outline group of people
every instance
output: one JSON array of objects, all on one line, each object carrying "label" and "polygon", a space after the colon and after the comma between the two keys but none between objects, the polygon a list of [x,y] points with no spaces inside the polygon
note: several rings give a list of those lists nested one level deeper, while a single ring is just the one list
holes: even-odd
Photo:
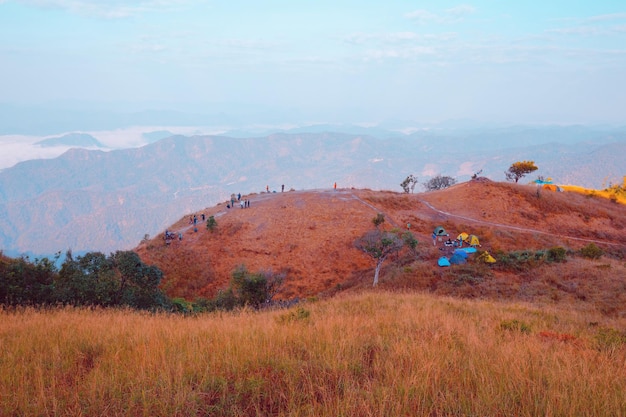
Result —
[{"label": "group of people", "polygon": [[235,201],[237,201],[242,209],[245,208],[249,208],[250,206],[250,201],[246,199],[247,200],[242,200],[241,195],[240,193],[236,194],[238,195],[232,194],[231,195],[230,203],[227,203],[227,209],[234,208],[235,206]]}]

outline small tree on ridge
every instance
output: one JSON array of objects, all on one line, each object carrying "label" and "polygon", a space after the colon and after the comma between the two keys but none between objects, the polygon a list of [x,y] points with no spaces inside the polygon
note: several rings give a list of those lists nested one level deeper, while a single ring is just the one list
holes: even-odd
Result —
[{"label": "small tree on ridge", "polygon": [[356,240],[355,245],[356,248],[362,251],[375,260],[376,264],[373,286],[376,286],[378,282],[380,270],[383,263],[389,255],[400,250],[404,244],[403,240],[394,234],[389,232],[385,232],[377,229],[377,230],[370,231]]},{"label": "small tree on ridge", "polygon": [[533,161],[519,161],[512,164],[505,173],[507,181],[513,181],[516,183],[523,177],[528,174],[537,170],[538,168]]}]

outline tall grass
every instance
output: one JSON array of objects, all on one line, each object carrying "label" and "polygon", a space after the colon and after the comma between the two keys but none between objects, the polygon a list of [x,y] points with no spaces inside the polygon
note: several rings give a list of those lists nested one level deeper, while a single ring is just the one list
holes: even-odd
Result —
[{"label": "tall grass", "polygon": [[61,415],[364,416],[467,415],[626,415],[626,336],[626,319],[615,320],[580,312],[534,307],[529,305],[468,301],[414,294],[396,294],[381,292],[338,297],[327,301],[304,304],[297,309],[188,317],[139,313],[130,311],[69,309],[0,311],[0,415]]}]

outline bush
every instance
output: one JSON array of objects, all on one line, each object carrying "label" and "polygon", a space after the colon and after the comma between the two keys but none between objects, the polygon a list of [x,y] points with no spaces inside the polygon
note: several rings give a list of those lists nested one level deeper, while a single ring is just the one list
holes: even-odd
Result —
[{"label": "bush", "polygon": [[604,251],[596,245],[593,243],[591,243],[581,249],[580,252],[583,257],[591,259],[599,259],[604,253]]},{"label": "bush", "polygon": [[543,251],[521,250],[523,251],[515,251],[509,252],[497,251],[493,253],[493,255],[497,262],[494,267],[501,270],[522,272],[541,265],[546,259],[546,253]]},{"label": "bush", "polygon": [[548,262],[564,262],[566,259],[566,252],[565,248],[558,246],[556,246],[551,248],[547,250],[546,258]]},{"label": "bush", "polygon": [[216,221],[214,216],[212,215],[213,216],[209,216],[206,223],[206,229],[212,232],[214,231],[217,226],[217,221]]}]

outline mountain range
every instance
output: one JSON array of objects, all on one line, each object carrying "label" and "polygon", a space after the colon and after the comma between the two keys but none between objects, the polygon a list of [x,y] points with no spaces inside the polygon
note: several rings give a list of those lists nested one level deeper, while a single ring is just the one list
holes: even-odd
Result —
[{"label": "mountain range", "polygon": [[[460,181],[466,181],[475,173],[500,181],[511,163],[520,160],[534,160],[539,168],[534,174],[553,178],[557,184],[571,183],[594,188],[621,181],[625,168],[622,156],[626,154],[626,134],[621,130],[596,130],[575,126],[538,128],[521,127],[486,130],[422,130],[406,135],[372,136],[363,134],[328,132],[300,133],[277,133],[260,137],[239,138],[224,136],[169,136],[139,148],[105,150],[72,149],[54,159],[25,161],[0,172],[0,246],[6,254],[30,253],[47,255],[69,249],[79,252],[97,250],[106,252],[135,246],[144,236],[159,233],[182,216],[228,200],[231,194],[280,190],[281,185],[294,190],[331,188],[335,182],[342,188],[365,188],[383,190],[400,190],[400,182],[409,174],[415,174],[421,183],[438,174],[449,175]],[[170,132],[158,131],[150,138],[155,139]]]}]

